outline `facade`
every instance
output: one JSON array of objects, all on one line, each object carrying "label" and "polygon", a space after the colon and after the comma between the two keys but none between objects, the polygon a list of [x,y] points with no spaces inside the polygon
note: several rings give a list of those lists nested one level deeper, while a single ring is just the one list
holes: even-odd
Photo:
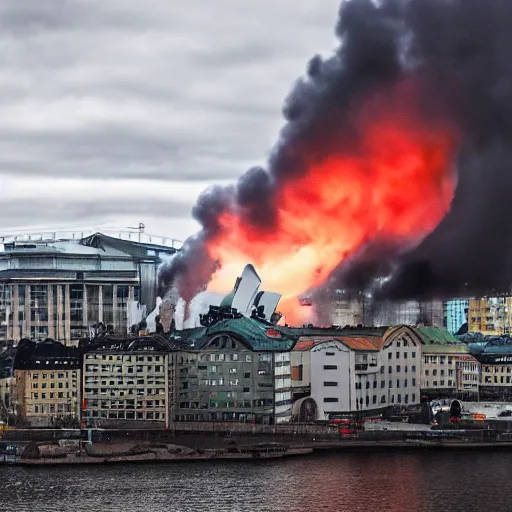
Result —
[{"label": "facade", "polygon": [[480,395],[481,399],[488,400],[495,400],[512,401],[512,345],[506,344],[496,345],[489,343],[476,356],[479,360],[481,364]]},{"label": "facade", "polygon": [[162,255],[177,252],[174,247],[118,239],[98,233],[85,238],[75,239],[58,239],[54,237],[35,241],[20,237],[2,239],[4,248],[0,255],[0,340],[11,340],[18,341],[23,338],[38,339],[52,338],[68,342],[87,336],[91,327],[101,322],[105,325],[111,325],[115,332],[126,334],[133,321],[131,313],[135,304],[145,305],[148,311],[153,309],[156,304],[158,266]]},{"label": "facade", "polygon": [[[419,403],[420,397],[419,370],[416,366],[421,364],[421,344],[402,329],[386,329],[348,330],[342,329],[335,333],[323,332],[319,331],[316,336],[306,336],[301,338],[292,352],[292,380],[295,401],[311,398],[308,407],[315,407],[316,419],[329,419],[346,416],[365,416],[377,414],[390,406],[412,405]],[[298,406],[294,416],[301,416]]]},{"label": "facade", "polygon": [[175,405],[176,369],[176,346],[163,336],[152,335],[125,339],[107,338],[97,341],[87,349],[83,359],[83,388],[82,425],[89,426],[119,428],[128,427],[136,424],[141,427],[167,428],[172,420]]},{"label": "facade", "polygon": [[414,330],[422,344],[423,365],[421,375],[421,388],[423,394],[435,397],[459,397],[467,399],[474,399],[479,393],[480,368],[478,361],[468,353],[468,346],[460,342],[445,329],[420,327]]},{"label": "facade", "polygon": [[382,356],[382,379],[387,392],[385,403],[392,406],[397,405],[412,405],[420,403],[420,388],[422,344],[415,334],[416,330],[408,326],[400,326],[389,329],[384,336],[384,344]]},{"label": "facade", "polygon": [[176,417],[176,421],[234,421],[273,424],[290,420],[292,407],[290,351],[296,341],[277,327],[264,321],[243,317],[239,318],[221,320],[210,327],[192,331],[190,339],[182,340],[182,349],[179,356],[180,366]]},{"label": "facade", "polygon": [[13,392],[12,404],[17,422],[32,427],[78,426],[80,417],[81,381],[81,353],[77,348],[67,347],[58,342],[51,340],[35,343],[28,340],[22,340],[18,346],[13,364],[14,371],[12,388]]},{"label": "facade", "polygon": [[464,324],[468,322],[469,300],[462,298],[456,298],[444,302],[443,308],[444,314],[444,321],[443,325],[445,329],[452,334],[456,334]]},{"label": "facade", "polygon": [[498,297],[486,297],[478,299],[469,299],[468,322],[468,330],[471,332],[479,332],[485,335],[499,335],[510,334],[512,331],[512,296],[502,296]]}]

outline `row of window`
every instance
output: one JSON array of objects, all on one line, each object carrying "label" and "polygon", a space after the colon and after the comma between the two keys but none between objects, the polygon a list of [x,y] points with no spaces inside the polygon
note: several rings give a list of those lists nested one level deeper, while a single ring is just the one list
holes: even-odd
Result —
[{"label": "row of window", "polygon": [[[44,380],[48,379],[52,380],[59,379],[68,379],[70,374],[69,373],[59,372],[57,374],[53,373],[46,373],[30,372],[28,377],[34,380],[38,380],[40,379]],[[72,378],[77,379],[77,372],[72,370],[71,374]]]},{"label": "row of window", "polygon": [[108,409],[118,409],[151,408],[158,408],[165,407],[165,399],[145,400],[126,399],[128,400],[87,400],[86,405],[87,409],[95,408]]},{"label": "row of window", "polygon": [[[66,381],[64,382],[33,382],[32,385],[32,389],[66,389],[69,387],[69,383]],[[72,389],[77,387],[77,381],[73,380],[71,384]]]},{"label": "row of window", "polygon": [[89,360],[107,361],[136,362],[144,362],[148,363],[155,362],[160,362],[164,360],[164,356],[155,355],[151,356],[137,355],[118,355],[92,354],[86,354],[86,359]]},{"label": "row of window", "polygon": [[[432,387],[446,387],[444,386],[450,387],[454,387],[455,385],[455,381],[451,380],[441,380],[439,381],[436,380],[432,381]],[[430,381],[426,381],[425,384],[425,388],[430,388]]]},{"label": "row of window", "polygon": [[[438,374],[438,370],[436,369],[432,369],[432,376],[437,376]],[[448,375],[451,376],[453,376],[454,372],[453,368],[448,370]],[[445,376],[445,370],[443,369],[441,369],[439,373],[441,377],[442,376]],[[426,376],[429,376],[429,369],[425,369],[425,372],[424,372]]]},{"label": "row of window", "polygon": [[123,378],[118,377],[117,382],[113,380],[106,381],[105,379],[101,380],[96,377],[86,377],[85,382],[86,385],[117,386],[123,386],[146,385],[165,385],[165,381],[164,377],[158,378],[147,376],[146,378],[142,378],[134,379],[133,378],[124,380]]},{"label": "row of window", "polygon": [[96,396],[100,395],[111,396],[127,396],[134,395],[138,396],[153,395],[159,395],[165,393],[165,390],[160,388],[140,389],[133,389],[121,390],[117,389],[97,388],[89,388],[85,387],[85,395]]},{"label": "row of window", "polygon": [[27,414],[68,414],[72,412],[72,408],[70,404],[32,404],[27,406]]},{"label": "row of window", "polygon": [[[371,402],[372,405],[377,404],[378,399],[377,395],[372,395],[372,397],[366,396],[365,398],[361,397],[357,401],[357,406],[365,404],[368,406]],[[393,393],[390,397],[390,403],[392,404],[396,403],[398,404],[402,403],[402,394],[397,394],[395,403],[395,396]],[[323,402],[326,403],[338,403],[339,399],[336,397],[324,397]],[[386,395],[382,395],[380,399],[380,404],[386,404]],[[404,404],[409,404],[409,395],[405,393],[404,398]],[[411,403],[416,403],[416,395],[412,393],[411,398]]]},{"label": "row of window", "polygon": [[119,411],[93,410],[88,414],[90,418],[106,419],[147,420],[152,420],[165,421],[165,412],[157,411]]},{"label": "row of window", "polygon": [[[198,368],[199,371],[206,371],[209,373],[222,373],[224,369],[225,370],[222,366],[220,368],[216,365],[212,365],[208,366],[204,365],[199,365]],[[232,374],[236,374],[238,373],[238,369],[233,367],[231,367],[227,373]],[[244,378],[249,378],[251,377],[251,373],[249,372],[244,372],[245,374]]]},{"label": "row of window", "polygon": [[112,365],[108,365],[86,364],[86,372],[93,373],[101,372],[104,373],[128,374],[141,373],[158,373],[163,372],[165,366],[159,365],[150,365],[148,366],[144,365],[130,366]]},{"label": "row of window", "polygon": [[[402,369],[401,365],[396,365],[396,372],[399,373],[400,373]],[[416,373],[416,366],[414,365],[410,367],[411,369],[411,373]],[[404,373],[408,373],[409,369],[409,367],[408,366],[404,366],[403,369]],[[393,369],[392,366],[388,366],[388,373],[393,373]],[[381,367],[381,374],[385,373],[383,371],[383,369],[385,367]]]},{"label": "row of window", "polygon": [[[201,361],[219,362],[230,361],[241,361],[240,355],[236,353],[228,354],[216,352],[214,353],[206,354],[202,354],[200,358]],[[246,353],[244,358],[245,362],[252,362],[252,353]]]},{"label": "row of window", "polygon": [[[397,360],[401,358],[400,357],[401,352],[398,351],[394,354],[396,354],[396,358]],[[407,359],[408,357],[408,352],[403,352],[403,359]],[[416,357],[416,352],[414,351],[411,352],[411,356],[414,360]],[[391,360],[393,355],[391,351],[389,351],[388,354],[388,359]]]},{"label": "row of window", "polygon": [[[372,386],[374,390],[377,388],[377,382],[378,381],[374,380],[372,385],[367,380],[365,387],[366,389],[370,389]],[[355,389],[358,390],[363,389],[361,382],[356,382]],[[416,387],[416,378],[411,378],[411,386]],[[385,380],[380,380],[380,389],[385,388]],[[408,379],[403,379],[403,387],[408,387]],[[393,387],[393,381],[389,379],[388,383],[388,387],[391,388]],[[396,387],[400,389],[400,379],[396,379]]]},{"label": "row of window", "polygon": [[224,385],[235,386],[239,386],[240,384],[240,379],[237,378],[233,379],[226,380],[222,377],[218,378],[220,379],[203,379],[199,381],[199,385],[202,386],[208,387],[209,386],[215,386],[219,385],[220,386]]},{"label": "row of window", "polygon": [[39,396],[42,400],[49,399],[68,399],[72,397],[76,397],[78,392],[74,391],[71,394],[68,390],[68,392],[63,392],[53,393],[55,392],[47,393],[39,393],[37,392],[31,393],[31,399],[34,400],[39,400]]},{"label": "row of window", "polygon": [[452,356],[448,356],[426,355],[428,356],[424,356],[424,363],[427,364],[447,364],[445,363],[451,364],[455,358]]}]

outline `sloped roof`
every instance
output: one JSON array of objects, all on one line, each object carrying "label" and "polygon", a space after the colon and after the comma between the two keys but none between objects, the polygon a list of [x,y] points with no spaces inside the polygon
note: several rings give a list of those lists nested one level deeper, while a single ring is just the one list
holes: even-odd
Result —
[{"label": "sloped roof", "polygon": [[294,327],[279,327],[283,332],[290,333],[290,335],[300,337],[307,336],[312,337],[347,336],[382,337],[388,329],[388,327],[345,327],[341,328],[333,327],[302,327],[298,328]]},{"label": "sloped roof", "polygon": [[343,343],[348,348],[355,351],[377,351],[383,346],[382,338],[376,337],[350,336],[326,336],[324,337],[301,337],[298,343],[295,345],[294,350],[299,351],[305,351],[310,350],[315,346],[322,343],[326,343],[330,341],[337,341]]},{"label": "sloped roof", "polygon": [[294,351],[307,351],[314,347],[314,346],[320,342],[327,341],[326,339],[322,339],[321,341],[315,340],[302,340],[302,339],[297,342],[293,348]]},{"label": "sloped roof", "polygon": [[182,341],[183,345],[191,349],[198,350],[205,346],[210,340],[212,336],[220,334],[227,334],[235,336],[248,346],[251,350],[258,352],[263,351],[290,351],[298,340],[298,337],[291,335],[275,325],[260,320],[244,317],[232,319],[224,319],[206,328],[191,329],[187,331],[177,331],[174,336]]},{"label": "sloped roof", "polygon": [[209,327],[207,331],[208,336],[221,333],[231,333],[247,343],[253,351],[290,351],[298,340],[298,338],[284,332],[278,327],[272,324],[258,320],[245,317],[233,319],[226,319],[216,323]]},{"label": "sloped roof", "polygon": [[462,343],[456,344],[437,344],[426,344],[422,346],[422,350],[423,354],[436,354],[440,353],[447,354],[468,354],[469,350],[467,345]]},{"label": "sloped roof", "polygon": [[458,340],[444,328],[436,327],[417,327],[415,328],[418,333],[422,341],[425,345],[432,344],[442,345],[447,344],[460,344],[462,343]]}]

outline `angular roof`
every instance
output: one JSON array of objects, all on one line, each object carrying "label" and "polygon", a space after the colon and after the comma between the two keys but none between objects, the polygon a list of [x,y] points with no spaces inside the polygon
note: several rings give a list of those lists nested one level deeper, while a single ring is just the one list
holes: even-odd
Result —
[{"label": "angular roof", "polygon": [[447,354],[468,354],[469,350],[467,345],[462,343],[457,344],[447,344],[443,345],[439,344],[426,344],[422,346],[422,350],[423,354],[429,354],[427,353],[436,354],[440,353]]},{"label": "angular roof", "polygon": [[212,336],[220,334],[227,334],[232,335],[248,346],[251,350],[256,352],[275,351],[290,351],[298,340],[298,336],[293,336],[279,327],[261,320],[244,317],[232,319],[223,319],[208,327],[204,327],[185,331],[178,331],[173,334],[173,338],[181,340],[183,346],[191,349],[198,350],[204,347],[210,340]]},{"label": "angular roof", "polygon": [[418,333],[421,339],[422,343],[426,345],[431,344],[441,345],[448,344],[458,344],[462,343],[458,340],[444,328],[436,327],[416,327],[415,329]]},{"label": "angular roof", "polygon": [[294,351],[306,351],[311,350],[314,346],[331,341],[336,341],[340,342],[352,350],[357,351],[377,351],[382,347],[383,343],[382,338],[369,336],[365,337],[361,336],[327,336],[323,337],[301,337],[299,341],[294,347]]}]

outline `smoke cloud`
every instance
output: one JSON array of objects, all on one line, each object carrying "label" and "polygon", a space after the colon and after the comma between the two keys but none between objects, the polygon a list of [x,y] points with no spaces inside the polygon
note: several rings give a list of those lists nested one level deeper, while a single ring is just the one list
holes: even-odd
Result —
[{"label": "smoke cloud", "polygon": [[[361,128],[353,113],[363,110],[368,97],[379,96],[408,77],[418,78],[419,107],[425,119],[450,119],[461,134],[461,147],[454,165],[457,170],[457,188],[450,211],[434,232],[412,251],[404,255],[402,249],[378,240],[367,240],[361,250],[342,263],[325,285],[357,290],[368,288],[376,277],[392,275],[377,293],[381,299],[420,298],[481,291],[506,287],[512,282],[512,267],[509,256],[512,248],[512,224],[509,220],[508,194],[512,189],[512,75],[512,33],[510,25],[512,6],[509,0],[384,0],[352,0],[341,3],[336,32],[341,44],[327,60],[315,55],[309,63],[306,76],[297,80],[283,108],[285,123],[266,169],[254,168],[243,174],[234,186],[210,188],[200,196],[192,214],[202,224],[202,231],[187,241],[182,252],[161,271],[161,284],[164,289],[175,286],[187,302],[199,291],[204,290],[219,264],[210,257],[206,246],[219,230],[223,215],[230,212],[259,233],[272,233],[276,223],[279,192],[287,183],[303,176],[314,163],[322,161],[326,154],[344,154],[361,145]],[[408,183],[403,182],[403,193],[408,194]]]}]

